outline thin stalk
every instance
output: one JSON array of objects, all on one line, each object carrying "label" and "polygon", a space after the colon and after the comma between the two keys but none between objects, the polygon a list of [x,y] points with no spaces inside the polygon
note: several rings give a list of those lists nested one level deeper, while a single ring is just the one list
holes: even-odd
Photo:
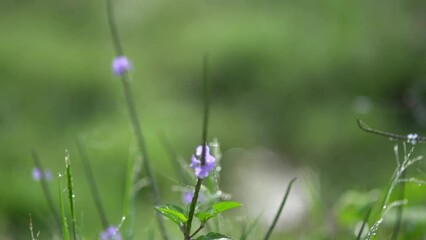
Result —
[{"label": "thin stalk", "polygon": [[396,134],[379,130],[371,128],[362,121],[359,119],[357,119],[357,123],[360,129],[361,129],[366,132],[389,138],[393,140],[397,140],[412,141],[426,143],[426,137],[418,136],[415,137],[415,139],[411,139],[407,136]]},{"label": "thin stalk", "polygon": [[[151,169],[149,157],[142,132],[142,130],[139,124],[138,116],[135,105],[133,96],[132,95],[129,77],[127,73],[121,75],[122,84],[131,122],[137,142],[138,147],[140,151],[144,158],[144,166],[145,172],[150,183],[151,195],[151,200],[153,205],[159,205],[160,203],[157,184],[154,177]],[[123,56],[124,54],[120,40],[118,31],[115,22],[112,3],[112,0],[107,0],[107,11],[108,19],[111,35],[112,37],[116,55],[119,56]],[[163,219],[159,211],[155,211],[156,217],[163,239],[167,240],[168,238],[166,230]]]},{"label": "thin stalk", "polygon": [[[49,188],[46,180],[43,175],[40,180],[41,186],[46,200],[49,208],[51,212],[58,227],[61,226],[61,222],[59,219],[55,206],[53,202],[53,199],[49,190]],[[36,150],[32,150],[32,156],[35,166],[39,169],[42,174],[44,174],[44,170],[40,161],[39,156]]]},{"label": "thin stalk", "polygon": [[184,234],[185,236],[185,240],[190,240],[191,238],[191,232],[192,222],[195,211],[196,204],[198,200],[199,194],[201,187],[203,179],[199,178],[198,179],[195,187],[194,194],[190,207],[187,224],[186,231]]},{"label": "thin stalk", "polygon": [[[400,205],[397,211],[397,220],[395,223],[393,231],[391,238],[393,240],[397,240],[402,224],[402,217],[403,213],[404,205]],[[405,198],[405,182],[402,182],[400,186],[400,194],[399,199],[401,199],[401,200]],[[404,179],[405,179],[406,175],[406,171],[403,171],[402,175],[401,173],[401,178]]]},{"label": "thin stalk", "polygon": [[292,186],[294,182],[297,178],[293,178],[290,182],[287,187],[287,189],[284,196],[280,206],[276,214],[272,224],[271,225],[268,230],[268,231],[265,236],[264,239],[265,240],[269,239],[270,236],[275,227],[276,224],[280,216],[285,204],[289,194]]},{"label": "thin stalk", "polygon": [[83,145],[80,139],[77,139],[77,145],[84,168],[85,173],[88,180],[89,185],[95,204],[97,210],[103,227],[103,229],[107,229],[109,226],[104,207],[103,206],[101,198],[98,189],[92,169],[87,153],[86,149]]},{"label": "thin stalk", "polygon": [[187,176],[183,170],[182,166],[180,165],[178,160],[178,156],[175,150],[171,144],[165,133],[161,133],[160,137],[163,144],[169,154],[170,161],[173,166],[174,170],[175,169],[177,177],[180,179],[181,183],[186,184],[190,183],[187,177]]},{"label": "thin stalk", "polygon": [[365,216],[363,222],[356,238],[356,240],[360,240],[365,227],[368,221],[368,220],[373,208],[373,203],[369,208],[366,215]]},{"label": "thin stalk", "polygon": [[206,223],[201,223],[203,224],[200,224],[199,228],[195,231],[194,232],[190,237],[191,239],[193,237],[204,228],[205,224]]},{"label": "thin stalk", "polygon": [[68,240],[70,239],[69,234],[69,230],[67,221],[66,217],[65,210],[63,203],[62,190],[61,181],[59,177],[58,182],[58,188],[59,198],[59,202],[61,213],[61,219],[62,225],[61,223],[62,228],[63,238],[64,240]]},{"label": "thin stalk", "polygon": [[33,240],[37,240],[37,239],[39,235],[40,234],[34,235],[32,220],[31,212],[29,215],[29,228],[31,236],[31,239]]},{"label": "thin stalk", "polygon": [[[208,56],[209,55],[205,54],[203,60],[203,72],[204,94],[204,115],[203,122],[202,141],[202,145],[201,164],[203,165],[205,164],[206,154],[207,137],[208,129],[209,107],[209,103],[210,99],[209,100],[208,81],[208,73],[207,69],[208,65]],[[192,236],[191,234],[191,230],[193,217],[195,213],[196,203],[197,203],[203,179],[198,178],[195,188],[194,193],[190,207],[186,229],[184,236],[185,240],[190,240]]]},{"label": "thin stalk", "polygon": [[73,239],[77,240],[76,220],[75,211],[75,200],[74,202],[75,197],[73,187],[73,180],[71,170],[71,164],[68,151],[66,149],[65,155],[66,171],[67,179],[68,197],[70,210],[71,216],[72,229]]}]

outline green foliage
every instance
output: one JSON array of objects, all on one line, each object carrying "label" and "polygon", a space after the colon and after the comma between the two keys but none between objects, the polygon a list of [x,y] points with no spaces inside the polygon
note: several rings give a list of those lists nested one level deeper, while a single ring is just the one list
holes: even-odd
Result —
[{"label": "green foliage", "polygon": [[200,236],[197,238],[195,239],[198,240],[231,240],[231,238],[227,236],[223,235],[219,233],[218,233],[211,232],[206,235]]},{"label": "green foliage", "polygon": [[69,232],[68,225],[66,217],[65,210],[63,202],[62,193],[62,188],[60,178],[58,180],[58,190],[59,202],[61,219],[61,223],[63,238],[63,240],[69,240]]},{"label": "green foliage", "polygon": [[156,209],[158,211],[164,216],[170,220],[174,222],[180,226],[181,224],[185,224],[188,220],[184,210],[180,207],[175,205],[169,204],[165,204],[163,205],[157,206]]}]

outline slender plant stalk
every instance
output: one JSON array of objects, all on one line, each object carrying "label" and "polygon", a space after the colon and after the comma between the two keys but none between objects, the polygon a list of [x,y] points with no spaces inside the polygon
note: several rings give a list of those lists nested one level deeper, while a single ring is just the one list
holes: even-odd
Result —
[{"label": "slender plant stalk", "polygon": [[135,201],[136,195],[141,187],[137,182],[137,178],[141,169],[142,161],[143,160],[139,159],[132,161],[130,157],[128,161],[125,193],[125,198],[123,206],[123,216],[127,216],[127,221],[123,225],[125,236],[124,234],[124,239],[129,240],[133,239],[133,234],[134,236],[133,230],[134,222],[135,216],[134,218]]},{"label": "slender plant stalk", "polygon": [[34,235],[32,220],[31,212],[29,215],[29,228],[31,236],[31,239],[33,240],[37,240],[37,239],[39,235],[40,234]]},{"label": "slender plant stalk", "polygon": [[[139,124],[138,116],[132,94],[129,77],[127,73],[121,75],[122,83],[131,122],[137,142],[140,151],[144,158],[144,166],[145,172],[150,183],[151,194],[151,198],[153,205],[159,205],[160,202],[157,184],[153,175],[152,169],[151,169],[149,157],[142,132],[142,130]],[[110,30],[113,41],[115,52],[117,56],[123,56],[124,54],[116,24],[115,23],[112,0],[107,0],[107,13]],[[166,230],[163,219],[161,215],[158,211],[155,211],[156,216],[157,220],[163,239],[167,240],[168,238]]]},{"label": "slender plant stalk", "polygon": [[201,187],[203,179],[199,178],[198,179],[195,187],[194,194],[194,195],[191,202],[186,229],[185,234],[184,232],[185,238],[185,240],[190,240],[191,238],[191,231],[193,216],[194,218],[196,204],[198,200],[199,194]]},{"label": "slender plant stalk", "polygon": [[417,142],[419,142],[426,143],[426,137],[418,136],[414,139],[409,139],[409,137],[407,136],[396,134],[379,130],[371,128],[361,120],[359,119],[357,119],[357,123],[359,127],[360,128],[364,131],[370,133],[382,136],[389,138],[393,140],[403,140],[405,141],[414,140]]},{"label": "slender plant stalk", "polygon": [[[58,227],[61,226],[61,222],[59,219],[55,206],[53,202],[53,199],[49,190],[49,188],[46,179],[43,177],[41,177],[40,181],[43,192],[50,210],[53,216]],[[35,165],[44,175],[44,170],[41,163],[38,153],[37,154],[36,150],[32,150],[32,157]]]},{"label": "slender plant stalk", "polygon": [[[205,54],[203,60],[203,72],[204,94],[204,116],[203,120],[202,143],[201,165],[204,165],[206,160],[206,150],[207,138],[208,128],[209,108],[209,104],[210,98],[209,100],[208,81],[208,74],[207,70],[208,64],[208,56],[209,55]],[[191,230],[193,217],[195,213],[195,209],[202,183],[203,179],[198,178],[195,188],[193,197],[191,202],[186,229],[184,233],[185,240],[190,240],[192,235],[191,234]]]},{"label": "slender plant stalk", "polygon": [[[395,223],[393,231],[391,238],[391,240],[397,240],[402,224],[402,217],[403,213],[404,205],[402,205],[398,207],[397,214],[397,220]],[[399,199],[404,199],[405,197],[405,186],[406,182],[401,182],[400,189],[400,194]],[[402,175],[401,173],[401,178],[404,179],[406,178],[406,171],[403,171]]]},{"label": "slender plant stalk", "polygon": [[242,228],[242,233],[239,240],[246,240],[247,238],[257,225],[259,220],[261,216],[261,214],[259,214],[256,218],[250,225],[247,230],[247,228],[245,224],[244,224]]},{"label": "slender plant stalk", "polygon": [[58,184],[59,202],[61,214],[61,222],[63,237],[64,240],[69,240],[70,238],[69,234],[69,230],[65,212],[64,203],[63,205],[62,188],[60,178],[58,180]]},{"label": "slender plant stalk", "polygon": [[204,228],[205,224],[206,223],[201,223],[203,224],[200,224],[199,228],[195,231],[194,232],[190,237],[191,239],[193,237]]},{"label": "slender plant stalk", "polygon": [[162,133],[160,136],[163,144],[169,154],[170,161],[173,166],[174,170],[175,169],[177,177],[180,179],[181,183],[185,184],[189,184],[189,181],[187,176],[178,160],[178,156],[175,150],[171,144],[165,133]]},{"label": "slender plant stalk", "polygon": [[288,185],[285,194],[281,203],[280,207],[279,207],[274,219],[265,236],[264,239],[265,240],[269,239],[270,236],[275,227],[276,224],[280,216],[285,204],[293,184],[297,178],[293,178]]},{"label": "slender plant stalk", "polygon": [[89,186],[98,212],[103,228],[103,229],[107,229],[109,225],[106,215],[98,189],[92,169],[88,156],[85,146],[83,144],[81,139],[76,139],[78,149],[84,168],[86,176],[88,180]]},{"label": "slender plant stalk", "polygon": [[373,208],[373,203],[369,208],[364,218],[363,222],[359,231],[357,235],[356,240],[360,240],[365,227],[368,221],[368,220]]},{"label": "slender plant stalk", "polygon": [[76,219],[75,212],[75,200],[74,202],[75,197],[73,187],[73,180],[71,170],[71,164],[68,151],[66,149],[65,155],[66,171],[67,179],[68,197],[70,210],[72,227],[72,235],[74,240],[77,240]]}]

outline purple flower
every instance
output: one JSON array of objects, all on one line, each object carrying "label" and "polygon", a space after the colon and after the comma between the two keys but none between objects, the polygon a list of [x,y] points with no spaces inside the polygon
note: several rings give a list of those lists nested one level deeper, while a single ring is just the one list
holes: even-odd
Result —
[{"label": "purple flower", "polygon": [[100,235],[101,240],[121,240],[121,236],[118,229],[114,226],[110,226],[103,232]]},{"label": "purple flower", "polygon": [[[182,200],[185,205],[190,204],[192,202],[193,194],[194,196],[194,191],[192,190],[189,190],[185,191],[182,195]],[[196,202],[202,202],[204,198],[203,194],[200,192],[198,197],[198,201]]]},{"label": "purple flower", "polygon": [[202,154],[202,146],[198,146],[196,150],[195,156],[194,154],[193,156],[192,154],[190,167],[194,169],[195,174],[197,177],[202,179],[208,176],[209,172],[214,169],[215,163],[215,159],[216,158],[211,155],[210,154],[210,150],[208,146],[205,147],[205,152],[206,150],[205,157],[205,163],[203,166],[201,162]]},{"label": "purple flower", "polygon": [[43,173],[39,168],[36,167],[32,169],[32,176],[34,180],[39,181],[43,178],[47,180],[51,180],[52,176],[52,174],[49,170],[45,170]]},{"label": "purple flower", "polygon": [[37,181],[41,180],[42,176],[43,175],[41,170],[40,169],[35,167],[35,168],[32,169],[32,175],[33,179]]},{"label": "purple flower", "polygon": [[131,69],[131,64],[125,56],[118,56],[113,60],[112,65],[112,71],[115,75],[120,76],[122,75]]}]

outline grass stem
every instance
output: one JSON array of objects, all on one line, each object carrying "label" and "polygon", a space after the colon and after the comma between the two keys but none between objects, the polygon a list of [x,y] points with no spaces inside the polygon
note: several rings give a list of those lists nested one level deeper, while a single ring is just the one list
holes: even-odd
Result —
[{"label": "grass stem", "polygon": [[109,225],[106,215],[98,189],[92,169],[88,156],[87,152],[85,147],[80,139],[77,139],[77,145],[83,165],[83,166],[88,182],[99,216],[103,227],[103,229],[108,229]]},{"label": "grass stem", "polygon": [[288,185],[285,194],[281,203],[280,207],[279,207],[274,219],[265,236],[264,239],[265,240],[269,239],[270,236],[275,227],[276,223],[277,223],[283,209],[285,204],[288,197],[293,184],[297,178],[293,178]]},{"label": "grass stem", "polygon": [[[140,125],[131,89],[129,75],[125,73],[121,75],[122,84],[127,105],[131,123],[133,128],[139,150],[144,158],[143,160],[145,172],[150,183],[151,197],[152,203],[154,206],[159,205],[160,202],[157,184],[153,175],[150,163],[149,157]],[[115,50],[115,54],[118,56],[123,56],[124,52],[120,40],[119,35],[114,17],[113,7],[112,0],[107,0],[107,9],[108,21]],[[166,230],[163,219],[161,215],[158,211],[155,211],[156,217],[163,239],[167,240],[168,238]]]},{"label": "grass stem", "polygon": [[[61,226],[61,221],[60,221],[54,204],[53,199],[49,190],[49,189],[46,178],[45,177],[41,177],[40,181],[43,192],[47,202],[49,208],[51,212],[58,227]],[[41,163],[39,156],[36,150],[32,150],[32,157],[35,165],[39,170],[42,174],[44,174],[44,170]]]}]

